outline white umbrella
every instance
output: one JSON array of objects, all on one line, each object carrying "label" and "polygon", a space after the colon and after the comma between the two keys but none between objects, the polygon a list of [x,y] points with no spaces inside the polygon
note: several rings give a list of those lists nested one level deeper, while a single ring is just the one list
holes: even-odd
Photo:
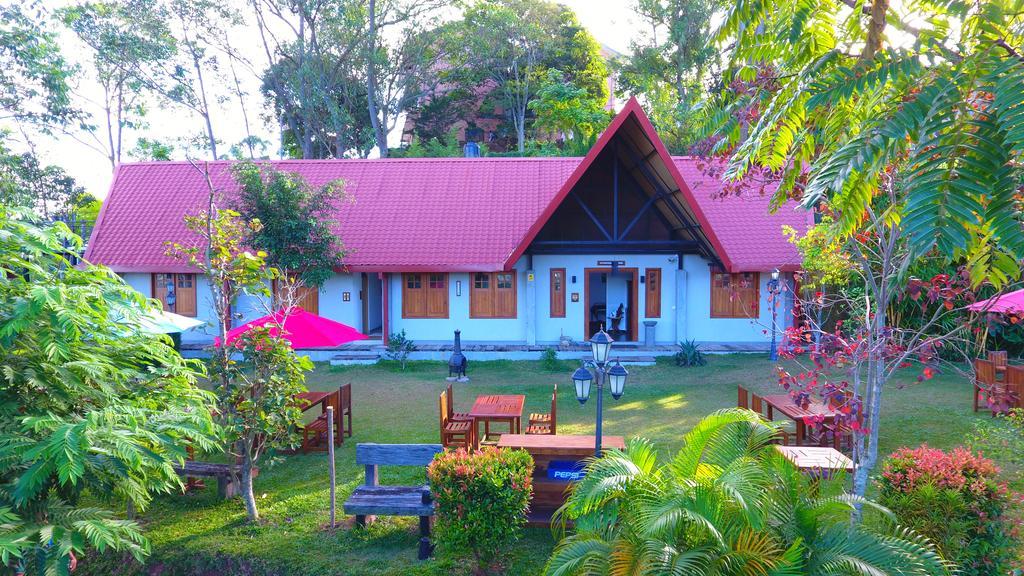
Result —
[{"label": "white umbrella", "polygon": [[155,334],[166,334],[183,332],[202,325],[206,322],[195,318],[183,316],[175,313],[161,310],[146,314],[140,317],[139,322],[140,329],[145,332]]}]

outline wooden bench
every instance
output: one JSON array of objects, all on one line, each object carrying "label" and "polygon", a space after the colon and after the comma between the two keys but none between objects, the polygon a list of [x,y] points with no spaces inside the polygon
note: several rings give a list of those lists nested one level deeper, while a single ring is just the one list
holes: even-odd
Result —
[{"label": "wooden bench", "polygon": [[[184,466],[173,466],[174,470],[178,475],[188,477],[211,477],[216,478],[219,497],[227,499],[239,495],[241,491],[241,466],[236,464],[227,464],[193,461],[185,461]],[[258,477],[259,469],[253,468],[253,478]]]},{"label": "wooden bench", "polygon": [[385,465],[410,466],[427,466],[443,448],[437,444],[389,444],[361,443],[356,446],[356,463],[365,466],[365,482],[355,490],[343,506],[345,513],[356,516],[356,525],[362,527],[375,515],[396,516],[419,516],[420,538],[418,558],[422,560],[430,556],[432,548],[430,541],[430,520],[434,513],[433,499],[428,485],[412,486],[380,486],[378,480],[378,466]]}]

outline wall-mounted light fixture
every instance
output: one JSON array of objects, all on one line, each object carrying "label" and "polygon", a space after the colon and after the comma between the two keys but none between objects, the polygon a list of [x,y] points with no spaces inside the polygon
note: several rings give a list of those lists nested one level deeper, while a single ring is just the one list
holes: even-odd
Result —
[{"label": "wall-mounted light fixture", "polygon": [[346,291],[342,293],[342,298],[343,302],[347,302],[351,301],[351,293]]},{"label": "wall-mounted light fixture", "polygon": [[456,296],[461,296],[462,292],[461,287],[461,281],[457,279],[456,284]]},{"label": "wall-mounted light fixture", "polygon": [[571,282],[572,284],[576,284],[577,280],[575,275],[572,275],[571,278]]}]

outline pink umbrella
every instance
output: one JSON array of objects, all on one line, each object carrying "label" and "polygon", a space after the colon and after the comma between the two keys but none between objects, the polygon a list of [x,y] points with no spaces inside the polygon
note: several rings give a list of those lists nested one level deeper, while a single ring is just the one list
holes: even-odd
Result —
[{"label": "pink umbrella", "polygon": [[[347,325],[307,312],[299,307],[294,307],[288,314],[283,323],[284,337],[291,342],[293,348],[297,349],[323,347],[332,347],[359,340],[367,339],[366,335]],[[229,344],[250,328],[270,324],[280,324],[284,315],[284,309],[269,316],[265,316],[247,323],[232,330],[227,333],[227,340]],[[277,335],[279,328],[272,328],[270,334]],[[214,344],[220,346],[220,338],[216,338]]]},{"label": "pink umbrella", "polygon": [[1024,312],[1024,289],[1004,294],[988,299],[973,303],[968,308],[973,311],[985,311],[993,313],[1020,313]]}]

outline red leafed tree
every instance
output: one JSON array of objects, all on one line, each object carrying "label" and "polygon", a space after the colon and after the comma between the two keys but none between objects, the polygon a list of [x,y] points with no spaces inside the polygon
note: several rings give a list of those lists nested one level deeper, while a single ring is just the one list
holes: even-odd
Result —
[{"label": "red leafed tree", "polygon": [[[778,367],[778,378],[797,403],[808,403],[813,396],[837,406],[838,419],[827,427],[821,419],[805,422],[827,438],[830,434],[850,434],[854,467],[853,492],[864,496],[870,474],[877,464],[881,409],[886,388],[897,371],[916,370],[916,381],[924,382],[940,372],[958,372],[970,379],[970,359],[977,354],[977,318],[964,310],[976,297],[966,268],[926,278],[915,277],[912,271],[920,266],[920,258],[908,249],[901,227],[883,213],[871,212],[860,232],[838,243],[810,247],[796,242],[810,271],[804,285],[813,287],[799,294],[779,294],[778,298],[793,298],[798,317],[784,333],[780,356],[793,362]],[[850,278],[841,289],[827,290],[820,277],[830,271],[821,269],[820,263],[827,260],[844,267]],[[821,250],[841,252],[843,256],[826,259]],[[831,226],[833,221],[826,218],[821,226]],[[830,234],[822,234],[821,238],[837,238]]]}]

